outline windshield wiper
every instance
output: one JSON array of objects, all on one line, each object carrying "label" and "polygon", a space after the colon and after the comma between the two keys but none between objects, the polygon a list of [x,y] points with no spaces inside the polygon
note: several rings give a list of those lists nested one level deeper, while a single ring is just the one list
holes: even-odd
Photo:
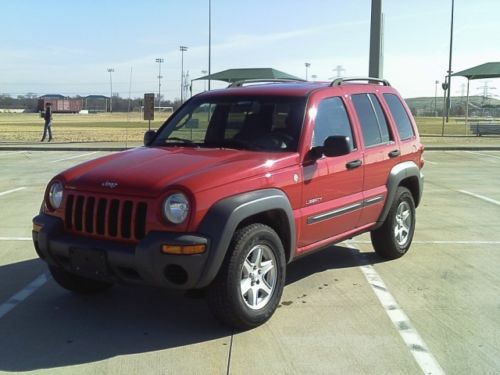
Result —
[{"label": "windshield wiper", "polygon": [[192,140],[183,138],[175,137],[171,137],[161,140],[162,141],[167,144],[180,144],[188,146],[198,147],[199,145],[193,142]]}]

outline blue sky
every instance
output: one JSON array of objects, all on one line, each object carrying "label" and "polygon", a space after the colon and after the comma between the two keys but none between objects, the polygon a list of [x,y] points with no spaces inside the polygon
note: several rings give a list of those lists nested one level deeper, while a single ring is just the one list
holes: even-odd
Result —
[{"label": "blue sky", "polygon": [[[50,0],[19,0],[2,2],[0,29],[0,92],[16,95],[32,92],[39,94],[58,93],[67,95],[110,94],[108,68],[113,67],[113,91],[128,98],[130,85],[132,97],[142,97],[144,92],[158,92],[158,66],[154,58],[165,58],[162,68],[162,93],[169,99],[180,98],[181,56],[179,45],[189,46],[184,55],[184,67],[192,78],[200,77],[208,67],[208,0],[161,1],[155,0],[132,1],[128,0],[74,1]],[[367,75],[371,0],[342,1],[338,0],[254,0],[250,1],[212,0],[212,72],[233,68],[256,67],[272,67],[301,77],[305,76],[304,62],[310,62],[309,76],[316,75],[318,80],[326,80],[337,75],[332,69],[342,64],[346,76]],[[385,20],[384,57],[384,75],[405,97],[434,96],[435,80],[443,81],[448,65],[449,31],[451,0],[424,0],[416,1],[382,0]],[[455,0],[455,21],[453,70],[458,71],[489,61],[500,61],[500,0]],[[453,79],[452,95],[460,95],[466,79]],[[484,81],[476,81],[471,86],[471,94],[479,94]],[[500,93],[500,81],[492,80],[488,83],[499,90],[490,90],[492,94]],[[194,84],[194,93],[203,90],[203,81]]]}]

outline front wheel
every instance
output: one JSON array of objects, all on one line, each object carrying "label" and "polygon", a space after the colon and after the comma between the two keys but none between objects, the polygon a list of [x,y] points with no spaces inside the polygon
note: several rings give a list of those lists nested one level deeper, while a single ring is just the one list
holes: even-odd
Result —
[{"label": "front wheel", "polygon": [[395,198],[383,225],[379,228],[371,232],[371,240],[376,253],[387,259],[395,259],[404,255],[408,250],[411,244],[413,238],[415,227],[415,206],[413,197],[410,191],[404,187],[398,187]]},{"label": "front wheel", "polygon": [[272,316],[278,305],[283,291],[285,280],[285,261],[284,250],[280,238],[272,228],[263,224],[252,224],[238,230],[235,234],[225,259],[216,278],[208,290],[208,303],[215,316],[224,323],[232,327],[243,329],[250,329],[262,324]]}]

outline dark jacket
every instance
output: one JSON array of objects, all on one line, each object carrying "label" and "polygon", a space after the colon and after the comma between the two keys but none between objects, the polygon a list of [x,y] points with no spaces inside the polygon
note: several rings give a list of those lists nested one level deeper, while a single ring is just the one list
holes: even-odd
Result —
[{"label": "dark jacket", "polygon": [[47,107],[45,110],[44,118],[46,123],[50,122],[52,118],[52,111],[50,107]]}]

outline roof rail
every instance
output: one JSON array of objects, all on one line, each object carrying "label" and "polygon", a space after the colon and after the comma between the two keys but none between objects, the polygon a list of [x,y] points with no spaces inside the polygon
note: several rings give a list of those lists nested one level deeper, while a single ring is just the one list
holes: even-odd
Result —
[{"label": "roof rail", "polygon": [[299,79],[288,79],[282,78],[284,79],[249,79],[232,82],[228,87],[229,88],[237,87],[241,87],[245,84],[250,83],[250,84],[255,83],[280,83],[301,82],[306,82],[306,81]]},{"label": "roof rail", "polygon": [[337,86],[341,85],[346,82],[357,81],[367,81],[367,83],[374,83],[381,84],[384,86],[391,86],[389,82],[387,80],[378,78],[368,77],[344,77],[342,78],[338,78],[333,81],[330,85],[331,86]]}]

